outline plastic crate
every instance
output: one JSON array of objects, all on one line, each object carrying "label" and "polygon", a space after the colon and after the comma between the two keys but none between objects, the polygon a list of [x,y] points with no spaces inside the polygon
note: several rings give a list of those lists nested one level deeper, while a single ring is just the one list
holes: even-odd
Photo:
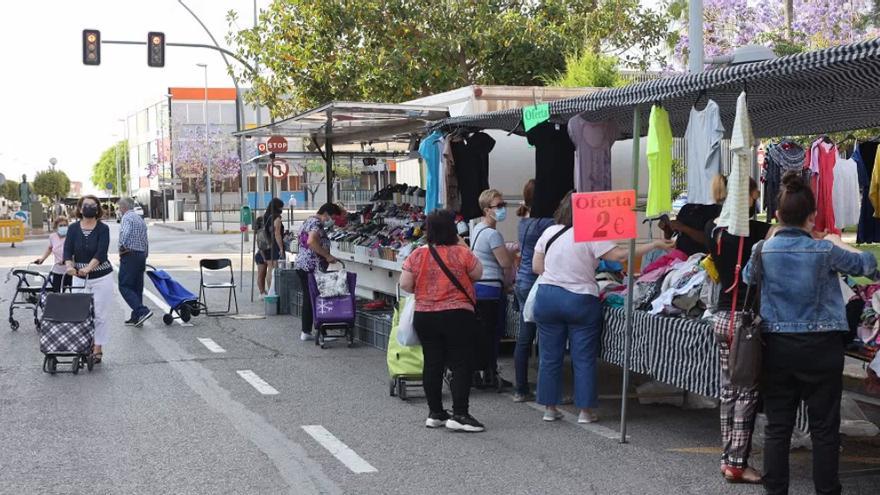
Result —
[{"label": "plastic crate", "polygon": [[298,315],[301,313],[302,301],[302,290],[299,278],[296,270],[288,269],[277,269],[273,271],[274,277],[273,286],[278,297],[278,314],[289,314]]},{"label": "plastic crate", "polygon": [[355,337],[360,341],[367,345],[382,350],[387,350],[387,343],[391,328],[392,315],[392,311],[359,311],[356,313],[355,326]]}]

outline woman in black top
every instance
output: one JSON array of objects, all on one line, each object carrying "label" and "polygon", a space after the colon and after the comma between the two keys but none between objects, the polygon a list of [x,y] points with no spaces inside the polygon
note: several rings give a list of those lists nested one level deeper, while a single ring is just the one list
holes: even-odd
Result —
[{"label": "woman in black top", "polygon": [[113,277],[109,276],[113,270],[108,258],[108,252],[110,241],[110,231],[108,226],[99,220],[103,215],[96,196],[86,195],[78,200],[76,216],[80,220],[69,226],[64,246],[64,260],[68,275],[74,278],[73,285],[93,294],[95,317],[95,327],[94,350],[96,363],[100,363],[102,358],[102,349],[109,339],[109,326],[108,317],[114,303],[115,289]]},{"label": "woman in black top", "polygon": [[[721,366],[721,386],[720,415],[723,450],[721,468],[722,475],[731,482],[761,483],[761,473],[748,465],[754,422],[758,407],[759,395],[757,388],[736,387],[731,384],[728,363],[730,350],[729,339],[733,301],[736,294],[736,311],[742,311],[751,301],[746,301],[747,291],[750,300],[755,296],[754,290],[748,291],[741,275],[737,277],[737,263],[742,269],[749,260],[754,244],[768,236],[770,224],[750,219],[749,228],[749,237],[743,238],[729,234],[724,228],[716,228],[715,222],[708,222],[704,233],[709,242],[707,248],[713,259],[720,278],[720,291],[717,311],[714,315],[714,333],[719,346]],[[755,204],[759,195],[758,184],[750,178],[749,196],[750,204],[750,218],[755,216]],[[741,254],[738,259],[740,239],[743,243]]]},{"label": "woman in black top", "polygon": [[283,201],[278,198],[273,198],[269,204],[263,218],[263,227],[266,232],[266,237],[270,242],[271,248],[262,253],[265,262],[267,267],[266,272],[266,288],[271,294],[273,271],[276,267],[279,260],[284,260],[285,258],[283,241],[284,231],[282,216],[284,205]]}]

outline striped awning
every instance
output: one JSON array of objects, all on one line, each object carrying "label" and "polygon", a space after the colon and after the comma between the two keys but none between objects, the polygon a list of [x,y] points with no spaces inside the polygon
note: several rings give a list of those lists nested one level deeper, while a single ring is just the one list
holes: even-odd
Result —
[{"label": "striped awning", "polygon": [[[642,135],[646,134],[650,106],[657,102],[668,110],[674,135],[680,138],[685,133],[690,111],[699,98],[701,108],[708,97],[718,103],[725,128],[731,130],[734,118],[737,97],[743,90],[747,91],[749,108],[756,137],[802,135],[880,127],[880,38],[869,41],[692,74],[666,78],[601,91],[573,98],[550,102],[551,122],[564,122],[579,113],[588,121],[613,120],[623,132],[622,139],[631,137],[634,108],[638,106],[642,115]],[[429,128],[450,131],[457,128],[505,130],[523,134],[521,108],[495,112],[450,118],[433,123]]]}]

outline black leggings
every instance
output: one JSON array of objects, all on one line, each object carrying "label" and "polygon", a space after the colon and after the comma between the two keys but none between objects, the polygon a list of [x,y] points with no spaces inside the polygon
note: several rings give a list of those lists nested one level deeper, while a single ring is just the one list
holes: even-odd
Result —
[{"label": "black leggings", "polygon": [[474,313],[467,310],[449,310],[436,312],[414,312],[414,327],[421,342],[424,357],[423,384],[429,408],[431,413],[443,413],[442,393],[443,374],[447,366],[452,370],[452,383],[453,415],[468,415],[472,368],[471,364],[474,346],[474,333],[476,326]]},{"label": "black leggings", "polygon": [[302,296],[302,309],[301,314],[302,332],[309,334],[312,334],[313,324],[313,319],[311,299],[309,289],[308,276],[310,272],[297,269],[296,271],[301,284]]}]

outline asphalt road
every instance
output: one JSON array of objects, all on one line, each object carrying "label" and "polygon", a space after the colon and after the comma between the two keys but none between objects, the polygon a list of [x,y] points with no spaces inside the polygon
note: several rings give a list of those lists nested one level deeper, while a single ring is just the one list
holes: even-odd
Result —
[{"label": "asphalt road", "polygon": [[[630,444],[621,444],[613,437],[617,429],[618,401],[602,400],[600,427],[583,428],[571,420],[546,425],[532,404],[513,404],[508,395],[477,391],[471,396],[472,413],[487,425],[486,433],[469,435],[424,429],[426,407],[422,399],[405,402],[388,396],[384,353],[365,346],[323,349],[299,341],[299,321],[287,316],[253,319],[199,316],[189,326],[162,324],[158,304],[150,299],[148,305],[158,314],[140,330],[121,325],[129,311],[120,297],[111,319],[116,321],[103,363],[91,374],[51,376],[41,372],[42,357],[32,322],[21,312],[22,329],[12,333],[5,323],[0,332],[0,493],[187,493],[518,494],[543,493],[614,494],[762,494],[761,487],[726,485],[718,474],[717,409],[688,410],[667,406],[631,406]],[[151,227],[151,263],[166,270],[194,292],[198,285],[197,260],[206,256],[232,256],[238,273],[238,236],[195,235]],[[843,468],[852,471],[880,468],[880,443],[875,439],[847,439]],[[23,266],[40,252],[45,240],[29,240],[14,249],[0,246],[0,270]],[[793,493],[811,493],[808,451],[793,453]],[[876,493],[879,477],[855,476],[846,478],[847,493]],[[243,315],[263,316],[262,304],[249,302],[249,272],[239,299]],[[602,368],[602,391],[612,395],[620,385],[616,368]],[[0,287],[0,305],[5,308],[14,288],[10,282]],[[158,302],[153,286],[145,284]],[[511,368],[505,360],[503,374]]]}]

